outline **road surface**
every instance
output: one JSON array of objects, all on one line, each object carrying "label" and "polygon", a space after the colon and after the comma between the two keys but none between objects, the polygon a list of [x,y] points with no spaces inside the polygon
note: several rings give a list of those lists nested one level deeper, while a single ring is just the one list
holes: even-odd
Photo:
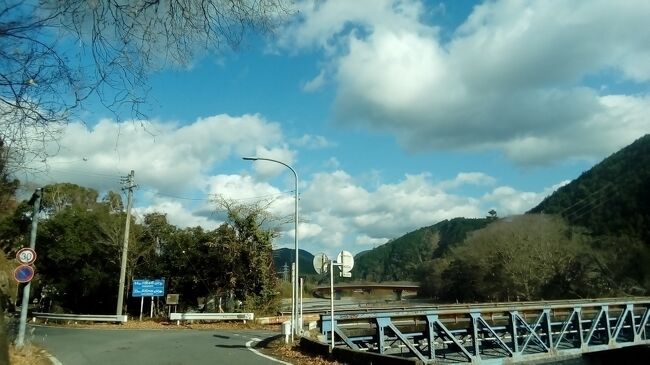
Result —
[{"label": "road surface", "polygon": [[60,327],[31,327],[29,331],[31,340],[45,348],[64,365],[145,365],[149,364],[164,365],[206,365],[225,364],[248,365],[282,364],[262,355],[254,349],[255,344],[261,340],[274,336],[275,333],[256,330],[190,330],[186,329],[152,330],[64,328]]}]

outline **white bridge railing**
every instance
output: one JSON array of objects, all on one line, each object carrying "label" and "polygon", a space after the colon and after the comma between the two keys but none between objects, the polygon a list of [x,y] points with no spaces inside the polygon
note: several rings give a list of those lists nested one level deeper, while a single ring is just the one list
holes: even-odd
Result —
[{"label": "white bridge railing", "polygon": [[79,321],[102,322],[116,322],[123,323],[127,322],[127,315],[108,315],[86,314],[69,314],[53,313],[49,313],[33,312],[34,319],[51,320]]},{"label": "white bridge railing", "polygon": [[178,325],[182,321],[188,321],[197,320],[210,321],[233,320],[242,320],[245,324],[247,320],[254,320],[254,313],[170,313],[170,320],[176,320]]}]

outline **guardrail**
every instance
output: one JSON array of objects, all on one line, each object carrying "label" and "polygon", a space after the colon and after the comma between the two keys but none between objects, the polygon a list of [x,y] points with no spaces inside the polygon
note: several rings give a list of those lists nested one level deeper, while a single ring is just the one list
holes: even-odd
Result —
[{"label": "guardrail", "polygon": [[254,320],[254,313],[177,313],[175,312],[170,314],[170,320],[176,320],[178,326],[180,323],[180,321],[187,321],[198,320],[209,321],[232,320],[242,320],[245,324],[247,320]]},{"label": "guardrail", "polygon": [[520,361],[549,360],[591,352],[602,351],[632,346],[650,346],[650,298],[612,298],[604,299],[558,302],[494,303],[441,306],[437,309],[422,309],[367,313],[357,311],[336,313],[333,319],[329,314],[321,314],[321,331],[324,338],[336,345],[360,351],[402,356],[406,353],[424,363],[434,363],[438,361],[495,364],[510,364]]},{"label": "guardrail", "polygon": [[48,313],[34,312],[33,315],[34,321],[35,319],[50,320],[56,320],[79,321],[102,322],[116,322],[123,323],[127,322],[127,315],[108,315],[86,314],[70,314],[52,313]]}]

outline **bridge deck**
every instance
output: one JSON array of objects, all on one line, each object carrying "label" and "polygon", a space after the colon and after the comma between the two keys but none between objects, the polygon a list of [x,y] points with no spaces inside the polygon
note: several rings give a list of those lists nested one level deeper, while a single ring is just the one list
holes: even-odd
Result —
[{"label": "bridge deck", "polygon": [[501,364],[534,360],[551,359],[631,346],[650,345],[650,297],[542,302],[468,304],[439,306],[434,308],[370,313],[350,312],[335,313],[333,324],[331,315],[321,315],[321,332],[331,341],[330,332],[334,324],[335,345],[348,347],[357,350],[417,358],[426,363],[462,363]]}]

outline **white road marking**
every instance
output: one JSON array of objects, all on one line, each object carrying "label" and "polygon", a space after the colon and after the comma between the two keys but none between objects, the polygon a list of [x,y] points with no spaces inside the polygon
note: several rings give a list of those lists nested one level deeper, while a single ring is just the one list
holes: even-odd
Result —
[{"label": "white road marking", "polygon": [[251,351],[257,355],[265,358],[278,363],[286,365],[291,365],[293,364],[287,362],[276,359],[270,356],[265,355],[253,348],[252,347],[252,343],[261,341],[261,339],[257,338],[253,338],[253,339],[247,342],[246,343],[246,347]]},{"label": "white road marking", "polygon": [[52,364],[53,365],[63,365],[60,361],[53,356],[49,354],[47,356],[50,361]]}]

